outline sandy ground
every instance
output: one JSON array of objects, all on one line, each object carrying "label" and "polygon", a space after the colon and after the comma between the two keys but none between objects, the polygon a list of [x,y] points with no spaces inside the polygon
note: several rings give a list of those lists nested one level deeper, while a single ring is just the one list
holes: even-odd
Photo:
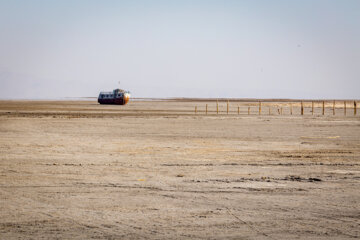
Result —
[{"label": "sandy ground", "polygon": [[[257,115],[256,103],[230,103],[230,114],[226,114],[226,103],[220,102],[220,115],[215,114],[214,102],[209,102],[209,115],[204,115],[205,102],[153,101],[137,101],[125,106],[105,106],[89,101],[0,101],[0,239],[7,239],[237,239],[359,239],[360,233],[360,115],[353,116],[348,109],[348,116],[343,116],[343,109],[338,108],[334,117],[330,107],[322,117],[320,105],[312,116],[307,104],[304,116],[300,116],[298,105],[294,105],[294,114],[290,115],[287,103],[272,103],[272,115],[268,115],[267,104],[263,104],[263,115]],[[279,105],[284,107],[283,115],[278,114]],[[198,114],[194,115],[194,106],[198,106]],[[251,105],[251,114],[247,115],[247,107]],[[236,114],[240,105],[240,115]]]}]

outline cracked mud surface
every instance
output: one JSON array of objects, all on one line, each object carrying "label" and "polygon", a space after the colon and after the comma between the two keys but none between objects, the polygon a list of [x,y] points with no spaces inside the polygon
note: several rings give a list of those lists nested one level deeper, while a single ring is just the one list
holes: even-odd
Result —
[{"label": "cracked mud surface", "polygon": [[358,239],[360,235],[360,117],[347,116],[251,115],[243,114],[196,116],[190,112],[194,105],[205,103],[179,102],[132,102],[124,107],[118,106],[101,106],[92,102],[42,102],[0,101],[0,239],[92,239],[305,239]]}]

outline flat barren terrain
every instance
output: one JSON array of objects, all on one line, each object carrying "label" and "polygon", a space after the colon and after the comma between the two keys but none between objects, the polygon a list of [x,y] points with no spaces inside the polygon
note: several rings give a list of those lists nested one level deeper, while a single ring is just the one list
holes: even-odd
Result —
[{"label": "flat barren terrain", "polygon": [[[294,115],[290,115],[289,103],[263,103],[261,116],[256,102],[230,102],[228,115],[226,102],[220,102],[218,115],[215,101],[133,101],[124,106],[100,105],[95,101],[0,101],[0,239],[242,239],[360,239],[360,114],[354,115],[350,108],[346,117],[340,103],[333,116],[331,104],[327,105],[324,116],[319,102],[311,114],[311,103],[305,104],[304,116],[300,115],[299,103],[292,104]],[[205,104],[209,105],[205,116]]]}]

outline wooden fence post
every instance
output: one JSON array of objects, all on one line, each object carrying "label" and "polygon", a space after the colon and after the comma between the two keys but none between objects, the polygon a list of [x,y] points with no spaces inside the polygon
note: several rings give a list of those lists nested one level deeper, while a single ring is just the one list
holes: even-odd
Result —
[{"label": "wooden fence post", "polygon": [[326,114],[325,113],[325,101],[323,101],[322,104],[322,115]]},{"label": "wooden fence post", "polygon": [[335,115],[335,99],[333,102],[333,115]]},{"label": "wooden fence post", "polygon": [[248,115],[250,115],[250,107],[248,107]]},{"label": "wooden fence post", "polygon": [[259,115],[261,115],[261,101],[259,101]]},{"label": "wooden fence post", "polygon": [[304,113],[303,101],[301,101],[301,115],[305,114]]},{"label": "wooden fence post", "polygon": [[229,100],[227,100],[227,114],[229,114]]},{"label": "wooden fence post", "polygon": [[238,105],[238,116],[240,113],[240,107]]},{"label": "wooden fence post", "polygon": [[346,117],[346,101],[344,101],[344,114]]},{"label": "wooden fence post", "polygon": [[216,109],[217,115],[219,113],[219,109],[218,100],[216,102]]},{"label": "wooden fence post", "polygon": [[293,114],[293,110],[292,103],[290,103],[290,114],[292,115]]},{"label": "wooden fence post", "polygon": [[195,114],[197,114],[197,106],[195,106]]},{"label": "wooden fence post", "polygon": [[354,102],[354,115],[358,114],[357,113],[357,104],[355,100]]},{"label": "wooden fence post", "polygon": [[208,112],[208,104],[206,104],[206,112],[205,110],[207,116]]},{"label": "wooden fence post", "polygon": [[314,115],[314,102],[312,100],[312,115]]}]

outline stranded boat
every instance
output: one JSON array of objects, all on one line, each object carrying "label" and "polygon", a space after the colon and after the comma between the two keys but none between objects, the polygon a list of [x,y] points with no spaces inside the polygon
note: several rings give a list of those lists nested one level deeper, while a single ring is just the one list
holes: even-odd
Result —
[{"label": "stranded boat", "polygon": [[114,89],[113,92],[100,92],[98,99],[98,103],[103,104],[113,104],[124,105],[128,103],[130,98],[130,93],[131,92],[120,89]]}]

